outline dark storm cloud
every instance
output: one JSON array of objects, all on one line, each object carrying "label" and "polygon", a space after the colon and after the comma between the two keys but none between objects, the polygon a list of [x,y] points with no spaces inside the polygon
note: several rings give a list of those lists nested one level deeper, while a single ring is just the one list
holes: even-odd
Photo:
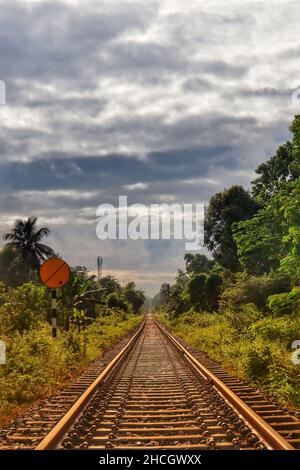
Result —
[{"label": "dark storm cloud", "polygon": [[90,60],[96,63],[102,57],[97,57],[106,43],[127,31],[144,29],[149,19],[153,13],[153,9],[141,5],[137,2],[126,3],[113,6],[108,2],[90,4],[86,2],[84,8],[62,2],[47,1],[30,5],[16,1],[1,1],[0,29],[1,33],[0,51],[1,63],[1,72],[5,79],[11,79],[15,80],[19,78],[44,79],[48,81],[52,78],[68,79],[76,81],[81,77],[92,75],[93,71],[90,67]]},{"label": "dark storm cloud", "polygon": [[287,89],[270,88],[266,87],[264,88],[260,88],[256,89],[250,88],[243,88],[235,90],[235,92],[231,94],[233,96],[234,94],[239,97],[260,97],[265,99],[266,98],[277,98],[275,97],[283,98],[286,100],[290,98],[294,90],[294,89],[291,88]]},{"label": "dark storm cloud", "polygon": [[288,124],[299,111],[291,102],[291,95],[299,76],[298,18],[300,11],[299,2],[265,2],[255,9],[256,2],[234,0],[228,3],[205,1],[184,3],[180,0],[143,0],[31,1],[2,0],[0,9],[0,79],[6,82],[7,106],[0,106],[0,225],[5,231],[17,215],[25,216],[34,213],[53,228],[52,239],[55,248],[73,260],[92,267],[95,253],[100,249],[106,254],[106,267],[125,270],[136,269],[158,272],[175,271],[182,261],[183,244],[163,242],[108,242],[100,246],[95,236],[95,207],[102,202],[117,203],[118,194],[128,194],[129,203],[142,203],[207,201],[212,194],[232,184],[248,185],[257,164],[274,154],[275,147],[289,137]]},{"label": "dark storm cloud", "polygon": [[[24,190],[44,190],[68,188],[86,189],[100,189],[115,186],[122,186],[142,181],[146,183],[183,180],[192,177],[205,177],[212,167],[224,168],[228,170],[238,168],[244,154],[241,151],[243,140],[243,133],[253,133],[258,124],[251,117],[240,120],[224,116],[214,117],[207,116],[205,121],[198,118],[181,119],[176,125],[163,127],[162,131],[165,135],[167,141],[171,140],[177,144],[193,139],[194,143],[198,134],[199,146],[158,152],[151,152],[144,160],[134,155],[110,154],[105,156],[72,154],[60,152],[47,152],[34,157],[28,162],[4,162],[1,166],[1,178],[2,188]],[[131,130],[130,124],[136,132],[154,133],[152,128],[156,123],[149,119],[149,129],[143,120],[138,128],[138,122],[134,123],[118,122],[114,124],[116,132],[126,132]],[[218,143],[213,144],[213,137],[216,130],[218,131]],[[41,137],[37,134],[33,134],[36,138]],[[27,135],[23,129],[22,134]]]},{"label": "dark storm cloud", "polygon": [[47,99],[32,99],[24,102],[24,105],[30,108],[48,108],[54,112],[59,112],[62,108],[67,109],[72,112],[80,110],[82,112],[88,112],[92,116],[96,115],[103,110],[108,101],[103,98],[97,100],[90,98],[81,98],[53,99],[49,98]]},{"label": "dark storm cloud", "polygon": [[185,92],[190,92],[195,93],[200,92],[204,92],[211,89],[212,87],[211,83],[207,80],[196,76],[188,79],[183,82],[182,87]]},{"label": "dark storm cloud", "polygon": [[171,151],[163,153],[152,153],[145,161],[132,156],[112,155],[101,157],[94,156],[79,158],[61,155],[60,158],[52,154],[41,160],[35,160],[29,163],[13,162],[1,165],[1,183],[2,189],[34,190],[67,189],[76,188],[77,190],[84,189],[98,189],[121,185],[131,184],[141,181],[148,183],[162,181],[179,181],[184,178],[194,177],[197,175],[206,176],[210,165],[206,163],[209,158],[211,163],[226,168],[233,168],[237,165],[234,148],[223,147],[184,149],[180,151]]},{"label": "dark storm cloud", "polygon": [[198,64],[198,70],[204,72],[222,77],[222,79],[234,78],[236,79],[240,78],[248,72],[248,66],[230,64],[223,61],[207,61]]}]

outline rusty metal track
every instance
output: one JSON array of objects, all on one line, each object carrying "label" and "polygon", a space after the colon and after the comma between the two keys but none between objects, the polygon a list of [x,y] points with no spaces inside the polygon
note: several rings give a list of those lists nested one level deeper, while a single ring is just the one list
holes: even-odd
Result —
[{"label": "rusty metal track", "polygon": [[[266,423],[288,442],[294,449],[300,449],[300,412],[292,410],[277,402],[273,396],[264,393],[260,390],[233,376],[226,371],[212,360],[204,353],[197,350],[193,347],[186,344],[181,338],[170,335],[186,350],[205,368],[217,378],[233,392],[250,408]],[[167,328],[160,324],[167,333]]]},{"label": "rusty metal track", "polygon": [[82,395],[86,390],[98,377],[128,343],[131,338],[142,324],[136,326],[122,339],[116,344],[108,348],[100,357],[96,359],[87,367],[85,371],[76,378],[68,385],[52,394],[51,396],[41,400],[5,425],[0,428],[0,450],[33,450],[37,445],[53,428],[64,416],[70,408]]},{"label": "rusty metal track", "polygon": [[282,436],[263,419],[220,379],[210,371],[201,363],[185,348],[160,324],[156,322],[160,328],[164,333],[188,359],[195,367],[198,371],[202,373],[207,380],[209,380],[216,390],[220,392],[223,397],[240,413],[242,417],[248,421],[252,426],[263,438],[270,446],[271,448],[279,450],[293,450],[293,446],[286,441]]},{"label": "rusty metal track", "polygon": [[[36,450],[53,449],[230,449],[278,449],[291,450],[296,448],[292,443],[295,439],[286,440],[280,431],[286,430],[286,418],[279,408],[276,414],[270,402],[273,423],[268,423],[257,412],[255,407],[261,405],[255,399],[255,392],[253,388],[251,406],[242,399],[239,393],[245,391],[242,386],[233,390],[226,382],[226,374],[223,370],[225,382],[193,355],[163,327],[148,316],[145,324],[135,335],[130,342],[85,392],[53,429],[37,446]],[[300,423],[296,417],[292,417],[292,428],[300,433]],[[248,399],[252,393],[250,387],[248,391]]]}]

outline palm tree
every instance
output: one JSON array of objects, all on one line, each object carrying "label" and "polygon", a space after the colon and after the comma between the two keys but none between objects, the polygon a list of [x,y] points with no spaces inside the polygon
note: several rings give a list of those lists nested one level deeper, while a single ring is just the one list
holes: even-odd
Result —
[{"label": "palm tree", "polygon": [[37,217],[30,217],[26,220],[17,219],[12,230],[4,235],[4,240],[10,240],[5,246],[11,246],[23,259],[31,264],[34,269],[38,268],[43,261],[47,258],[54,256],[54,251],[48,246],[40,242],[45,237],[49,235],[50,229],[46,227],[37,228]]}]

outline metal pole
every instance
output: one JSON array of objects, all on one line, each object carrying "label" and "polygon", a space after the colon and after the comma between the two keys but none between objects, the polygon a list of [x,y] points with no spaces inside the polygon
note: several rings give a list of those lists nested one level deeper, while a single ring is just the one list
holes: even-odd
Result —
[{"label": "metal pole", "polygon": [[98,256],[97,259],[98,275],[98,283],[102,277],[102,272],[103,260],[102,256]]},{"label": "metal pole", "polygon": [[52,337],[55,338],[57,337],[57,319],[56,300],[57,298],[56,293],[56,289],[51,289],[52,297],[51,314],[52,318],[51,322],[52,326]]}]

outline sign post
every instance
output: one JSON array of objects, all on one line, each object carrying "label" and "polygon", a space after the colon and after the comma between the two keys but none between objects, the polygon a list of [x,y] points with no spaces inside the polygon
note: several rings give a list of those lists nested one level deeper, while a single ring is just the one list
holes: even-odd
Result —
[{"label": "sign post", "polygon": [[56,289],[52,289],[51,292],[51,317],[52,333],[52,337],[55,338],[57,337],[57,318],[56,301],[57,297],[56,293]]},{"label": "sign post", "polygon": [[52,337],[55,338],[57,337],[57,311],[56,307],[57,293],[57,289],[62,287],[69,281],[70,277],[70,269],[67,263],[63,260],[59,258],[51,258],[43,263],[40,268],[40,279],[42,283],[46,286],[51,289],[51,313]]},{"label": "sign post", "polygon": [[6,344],[2,341],[0,339],[0,365],[6,364]]}]

